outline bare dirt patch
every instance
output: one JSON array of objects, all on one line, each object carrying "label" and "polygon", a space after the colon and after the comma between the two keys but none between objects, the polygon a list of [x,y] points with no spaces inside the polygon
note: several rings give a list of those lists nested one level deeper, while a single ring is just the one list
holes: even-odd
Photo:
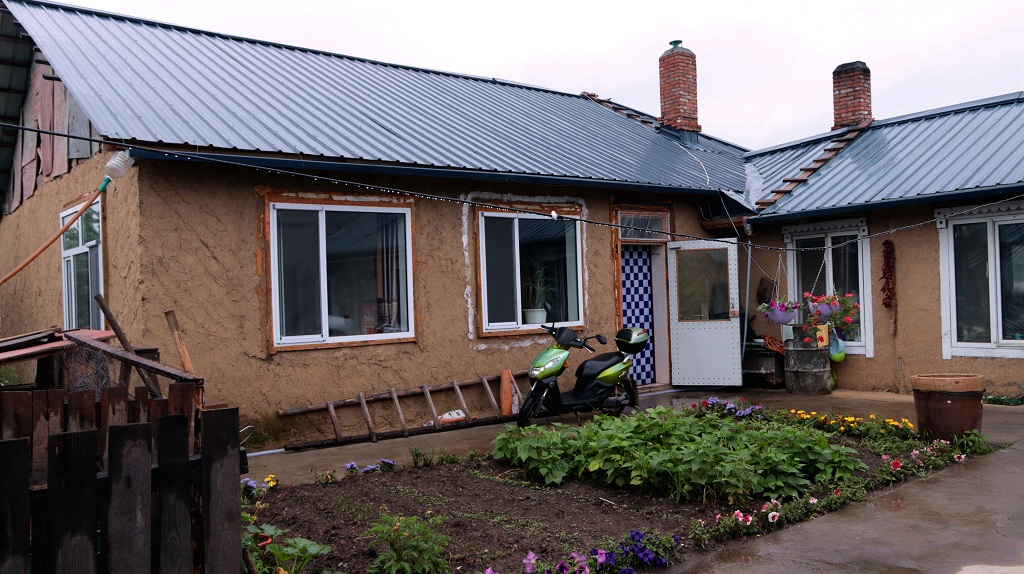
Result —
[{"label": "bare dirt patch", "polygon": [[[364,573],[377,555],[377,549],[368,546],[369,540],[361,537],[382,512],[393,515],[441,515],[449,518],[438,530],[451,537],[448,547],[453,572],[481,572],[489,566],[500,572],[519,572],[525,554],[532,550],[545,561],[554,562],[573,550],[584,551],[619,540],[634,530],[647,530],[686,536],[694,519],[712,520],[722,509],[716,505],[680,504],[673,501],[589,483],[570,481],[559,487],[544,487],[525,479],[520,470],[502,466],[486,459],[415,468],[405,468],[389,473],[345,477],[330,485],[277,486],[263,499],[269,506],[258,514],[258,521],[291,530],[288,536],[300,536],[333,546],[332,553],[312,563],[310,571],[329,569]],[[688,547],[685,557],[694,558],[700,552]]]}]

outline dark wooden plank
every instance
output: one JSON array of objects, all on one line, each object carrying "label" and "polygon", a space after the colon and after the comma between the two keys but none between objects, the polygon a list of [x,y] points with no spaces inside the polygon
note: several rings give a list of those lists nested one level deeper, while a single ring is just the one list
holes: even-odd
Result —
[{"label": "dark wooden plank", "polygon": [[148,422],[149,418],[148,403],[149,399],[147,387],[142,386],[136,386],[134,392],[135,416],[135,421],[140,422]]},{"label": "dark wooden plank", "polygon": [[[68,129],[68,95],[63,83],[53,83],[53,131],[59,133],[66,133]],[[69,167],[68,146],[68,138],[54,136],[53,142],[53,156],[51,177],[56,177],[68,172]]]},{"label": "dark wooden plank", "polygon": [[189,475],[189,438],[187,416],[161,416],[158,421],[158,442],[161,446],[158,451],[158,467],[156,473],[156,487],[159,493],[159,534],[153,538],[157,546],[158,570],[161,574],[191,574],[193,561],[190,511],[192,498]]},{"label": "dark wooden plank", "polygon": [[67,432],[76,432],[86,430],[94,430],[97,426],[97,404],[95,398],[96,394],[94,390],[89,389],[85,390],[72,392],[67,395],[68,410],[67,421]]},{"label": "dark wooden plank", "polygon": [[102,461],[103,467],[107,468],[108,452],[109,427],[119,424],[124,424],[128,422],[127,404],[128,398],[128,389],[124,387],[107,387],[100,390],[100,416],[98,428],[99,432],[99,451]]},{"label": "dark wooden plank", "polygon": [[53,561],[53,570],[62,574],[93,574],[96,570],[97,495],[95,454],[97,450],[98,431],[82,431],[74,433],[63,433],[50,436],[48,451],[49,464],[48,479],[50,540],[50,555]]},{"label": "dark wooden plank", "polygon": [[369,436],[372,442],[377,442],[377,438],[376,433],[372,419],[368,409],[364,394],[360,393],[358,397],[361,407],[363,417],[368,429]]},{"label": "dark wooden plank", "polygon": [[0,473],[0,574],[23,574],[28,572],[30,549],[29,481],[30,477],[31,447],[28,437],[0,441],[0,459],[5,466],[4,472]]},{"label": "dark wooden plank", "polygon": [[239,535],[241,527],[238,408],[203,411],[202,420],[202,496],[204,555],[205,572],[217,572],[232,573],[241,571],[241,553],[239,547]]},{"label": "dark wooden plank", "polygon": [[390,387],[390,392],[395,409],[398,415],[399,421],[402,431],[403,436],[409,436],[408,427],[395,389]]},{"label": "dark wooden plank", "polygon": [[32,396],[32,443],[33,447],[32,468],[32,484],[40,484],[46,481],[48,458],[47,452],[48,436],[62,432],[63,428],[64,392],[58,389],[43,391],[33,391]]},{"label": "dark wooden plank", "polygon": [[[69,91],[67,95],[68,103],[68,133],[75,136],[90,137],[90,127],[88,118],[78,102]],[[71,138],[68,147],[68,154],[70,159],[85,159],[91,157],[90,141],[76,138]]]},{"label": "dark wooden plank", "polygon": [[488,379],[485,377],[481,376],[480,381],[486,393],[493,408],[495,416],[501,416],[501,411],[493,393],[492,389],[490,387]]},{"label": "dark wooden plank", "polygon": [[0,393],[0,421],[2,421],[2,433],[0,439],[28,438],[32,436],[32,391],[9,391]]},{"label": "dark wooden plank", "polygon": [[109,431],[109,465],[110,499],[108,519],[107,556],[109,563],[109,572],[129,574],[150,572],[151,554],[151,478],[150,425],[146,423],[112,426]]},{"label": "dark wooden plank", "polygon": [[341,439],[341,433],[334,406],[330,403],[327,403],[327,408],[332,424],[336,439]]},{"label": "dark wooden plank", "polygon": [[73,331],[63,333],[64,337],[88,348],[101,352],[107,356],[146,370],[151,373],[177,381],[201,383],[203,379],[189,373],[181,371],[152,360],[141,357],[110,345],[82,333]]},{"label": "dark wooden plank", "polygon": [[173,383],[168,386],[168,415],[184,415],[188,417],[188,427],[189,437],[192,437],[193,442],[190,452],[194,453],[198,452],[198,445],[193,444],[196,439],[195,430],[195,396],[194,385],[187,383]]}]

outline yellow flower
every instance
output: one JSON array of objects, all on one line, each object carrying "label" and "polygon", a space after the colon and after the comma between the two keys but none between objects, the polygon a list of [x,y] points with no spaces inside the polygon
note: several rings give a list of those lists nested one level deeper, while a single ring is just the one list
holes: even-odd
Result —
[{"label": "yellow flower", "polygon": [[810,414],[813,416],[816,416],[817,414],[817,412],[816,411],[812,411]]},{"label": "yellow flower", "polygon": [[839,432],[843,432],[845,431],[845,427],[841,426],[839,428]]},{"label": "yellow flower", "polygon": [[280,567],[277,567],[275,574],[289,574],[287,571]]},{"label": "yellow flower", "polygon": [[796,412],[793,408],[792,410],[791,408],[790,413],[794,413]]},{"label": "yellow flower", "polygon": [[876,415],[874,414],[870,414],[869,417],[871,419],[876,419]]}]

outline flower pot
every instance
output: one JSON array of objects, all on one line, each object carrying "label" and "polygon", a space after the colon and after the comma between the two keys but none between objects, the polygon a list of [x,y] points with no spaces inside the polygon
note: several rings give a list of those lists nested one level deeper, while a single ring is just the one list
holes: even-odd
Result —
[{"label": "flower pot", "polygon": [[767,319],[772,322],[779,324],[787,324],[793,321],[796,317],[796,311],[785,311],[778,309],[770,309],[765,314]]},{"label": "flower pot", "polygon": [[969,374],[923,374],[912,376],[915,410],[920,433],[927,438],[934,439],[950,440],[972,430],[980,431],[982,422],[982,402],[985,380],[983,375]]},{"label": "flower pot", "polygon": [[824,319],[830,316],[834,312],[835,308],[829,303],[816,303],[812,309],[816,310],[820,318]]},{"label": "flower pot", "polygon": [[524,324],[543,324],[546,320],[546,309],[523,309]]}]

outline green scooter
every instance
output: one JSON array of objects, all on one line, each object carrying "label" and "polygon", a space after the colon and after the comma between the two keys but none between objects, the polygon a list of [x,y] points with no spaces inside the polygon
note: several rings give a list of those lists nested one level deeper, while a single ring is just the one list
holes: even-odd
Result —
[{"label": "green scooter", "polygon": [[[607,343],[607,338],[601,334],[580,339],[575,331],[568,327],[556,327],[553,320],[551,326],[541,325],[555,340],[554,344],[542,351],[534,360],[528,372],[531,388],[520,409],[517,422],[521,428],[530,425],[544,407],[549,415],[598,411],[614,415],[621,414],[627,407],[636,408],[639,404],[637,385],[629,374],[633,356],[643,351],[648,344],[649,334],[646,329],[634,327],[619,329],[614,338],[618,351],[601,354],[581,363],[575,372],[576,382],[572,390],[560,392],[557,379],[564,372],[570,348],[580,348],[596,352],[588,343],[592,339],[603,345]],[[551,306],[544,304],[550,315]]]}]

